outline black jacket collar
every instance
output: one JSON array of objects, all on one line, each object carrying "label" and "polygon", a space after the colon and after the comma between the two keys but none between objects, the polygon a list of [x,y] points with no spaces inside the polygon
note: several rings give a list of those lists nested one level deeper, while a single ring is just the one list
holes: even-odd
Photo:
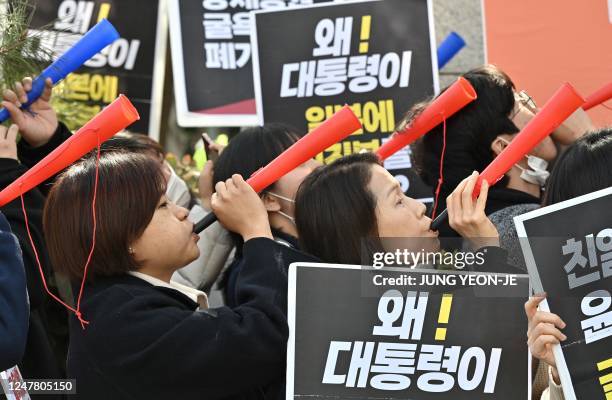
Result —
[{"label": "black jacket collar", "polygon": [[[145,292],[149,293],[153,290],[171,298],[179,302],[190,309],[195,310],[200,306],[188,297],[177,290],[165,287],[155,286],[144,280],[131,275],[127,274],[109,277],[96,277],[93,282],[86,284],[85,290],[83,296],[83,303],[87,304],[88,297],[93,298],[109,289],[114,286],[120,286],[125,290],[135,295],[139,293]],[[75,294],[79,293],[79,287],[72,286]]]},{"label": "black jacket collar", "polygon": [[298,238],[295,237],[279,230],[272,228],[272,233],[274,238],[276,242],[286,245],[294,249],[298,249],[299,251],[299,247]]}]

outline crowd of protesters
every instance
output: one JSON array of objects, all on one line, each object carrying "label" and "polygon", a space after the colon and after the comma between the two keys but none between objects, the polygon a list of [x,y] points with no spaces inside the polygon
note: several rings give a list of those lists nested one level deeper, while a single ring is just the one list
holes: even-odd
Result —
[{"label": "crowd of protesters", "polygon": [[[438,183],[442,146],[446,147],[438,212],[447,207],[449,220],[439,231],[431,231],[431,209],[404,194],[399,184],[372,153],[352,154],[325,166],[311,159],[258,194],[244,181],[300,139],[300,132],[278,122],[242,130],[225,148],[215,147],[220,158],[207,162],[200,176],[198,198],[165,161],[163,148],[145,135],[122,133],[30,192],[0,208],[0,371],[18,365],[25,379],[69,378],[78,380],[78,399],[141,399],[192,398],[221,399],[283,399],[288,331],[287,318],[287,270],[296,261],[361,264],[364,239],[370,252],[385,251],[385,237],[413,237],[414,250],[444,250],[447,238],[464,238],[463,246],[489,249],[480,272],[525,273],[525,266],[511,218],[531,210],[612,186],[612,129],[595,129],[586,114],[579,109],[491,188],[484,180],[478,199],[471,198],[479,173],[507,146],[539,109],[526,92],[515,87],[509,76],[491,64],[463,74],[477,92],[477,99],[446,121],[445,127],[437,126],[416,145],[416,162],[422,179],[433,188]],[[4,93],[2,105],[10,111],[12,126],[0,128],[0,190],[7,186],[71,136],[50,105],[51,87],[26,111],[19,109],[32,85],[29,78]],[[526,301],[528,346],[535,360],[534,399],[564,399],[551,347],[565,340],[563,322],[557,315],[537,310],[544,295]],[[196,236],[193,223],[212,210],[220,221]],[[47,288],[73,307],[78,302],[80,315],[72,314],[47,295]],[[407,114],[406,125],[429,102],[423,101]],[[208,301],[212,291],[221,291],[223,301]],[[94,189],[96,193],[95,221],[91,218]],[[89,256],[93,236],[96,248]]]}]

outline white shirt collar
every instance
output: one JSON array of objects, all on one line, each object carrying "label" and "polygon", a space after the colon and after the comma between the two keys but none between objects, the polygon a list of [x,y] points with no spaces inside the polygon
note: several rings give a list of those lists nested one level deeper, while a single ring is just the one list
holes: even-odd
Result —
[{"label": "white shirt collar", "polygon": [[152,276],[138,272],[134,271],[128,271],[128,274],[143,280],[153,285],[154,286],[170,288],[178,291],[189,298],[195,302],[199,305],[199,309],[207,309],[209,308],[207,295],[203,292],[198,290],[179,283],[174,281],[166,282]]}]

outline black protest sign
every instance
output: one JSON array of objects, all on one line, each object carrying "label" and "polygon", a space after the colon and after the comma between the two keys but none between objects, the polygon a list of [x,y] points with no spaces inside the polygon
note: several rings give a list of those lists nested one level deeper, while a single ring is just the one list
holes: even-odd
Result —
[{"label": "black protest sign", "polygon": [[612,210],[612,187],[533,211],[514,218],[529,274],[535,291],[548,293],[543,308],[559,315],[567,325],[562,331],[568,338],[553,350],[566,399],[608,399],[612,394]]},{"label": "black protest sign", "polygon": [[158,32],[159,5],[157,0],[133,0],[129,1],[109,0],[82,1],[66,0],[36,0],[36,9],[31,25],[33,31],[40,35],[43,45],[54,52],[57,58],[75,43],[92,27],[103,18],[107,18],[115,27],[120,34],[120,38],[89,60],[85,65],[67,77],[56,95],[70,103],[78,103],[73,109],[79,113],[78,121],[86,122],[122,93],[128,96],[140,114],[140,120],[130,126],[130,130],[147,134],[158,140],[161,114],[161,96],[165,59],[166,32]]},{"label": "black protest sign", "polygon": [[364,269],[358,266],[298,263],[291,265],[289,279],[289,304],[288,311],[290,330],[287,367],[287,399],[303,398],[428,399],[525,399],[528,395],[528,353],[525,339],[526,323],[523,306],[529,291],[528,276],[463,272],[439,272],[435,270],[398,268]]},{"label": "black protest sign", "polygon": [[243,126],[257,124],[251,57],[250,30],[252,10],[272,10],[290,8],[324,2],[330,0],[169,0],[169,9],[173,67],[178,121],[181,126]]},{"label": "black protest sign", "polygon": [[[304,132],[310,131],[332,115],[345,104],[350,105],[362,123],[363,129],[319,155],[317,159],[328,164],[341,156],[366,150],[375,152],[395,129],[403,114],[413,105],[438,92],[438,77],[431,2],[420,0],[384,0],[320,5],[293,10],[255,13],[252,39],[254,80],[259,122],[285,122]],[[411,168],[410,147],[385,161],[385,167],[397,177],[405,191],[414,198],[431,198],[431,190],[422,183]]]}]

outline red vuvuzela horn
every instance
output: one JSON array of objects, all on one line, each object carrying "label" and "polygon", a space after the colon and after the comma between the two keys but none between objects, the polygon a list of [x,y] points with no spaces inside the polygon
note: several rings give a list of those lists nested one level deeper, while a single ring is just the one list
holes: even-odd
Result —
[{"label": "red vuvuzela horn", "polygon": [[612,82],[611,82],[596,91],[586,98],[584,103],[582,107],[585,111],[598,105],[612,98]]},{"label": "red vuvuzela horn", "polygon": [[443,121],[451,116],[477,98],[476,92],[468,81],[465,78],[461,77],[435,99],[403,131],[394,133],[390,139],[382,146],[378,149],[376,153],[381,160],[385,160],[390,156],[416,140],[428,132]]},{"label": "red vuvuzela horn", "polygon": [[[573,112],[584,104],[584,100],[568,82],[561,86],[522,130],[510,143],[485,169],[480,175],[473,191],[474,198],[479,195],[482,181],[486,179],[490,186],[499,181],[510,168],[519,161],[569,117]],[[449,214],[444,210],[431,224],[431,229],[436,230]]]},{"label": "red vuvuzela horn", "polygon": [[[344,106],[342,109],[309,133],[304,136],[246,181],[255,191],[259,192],[276,181],[289,172],[334,144],[340,141],[361,128],[361,124],[349,106]],[[216,221],[215,213],[210,213],[194,226],[194,232],[199,233]]]},{"label": "red vuvuzela horn", "polygon": [[19,196],[35,187],[79,159],[98,145],[139,119],[139,114],[127,97],[121,95],[106,107],[71,137],[16,180],[0,192],[0,206],[5,205]]}]

